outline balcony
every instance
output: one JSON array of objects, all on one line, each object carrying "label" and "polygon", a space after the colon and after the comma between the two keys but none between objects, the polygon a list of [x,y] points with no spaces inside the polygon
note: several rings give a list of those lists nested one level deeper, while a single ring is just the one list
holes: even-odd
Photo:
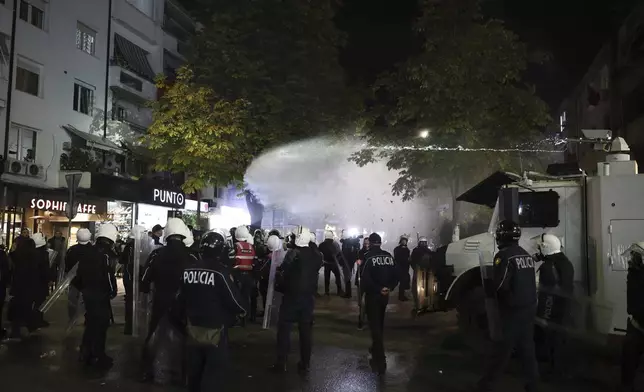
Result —
[{"label": "balcony", "polygon": [[110,87],[115,96],[123,100],[134,103],[140,106],[145,106],[148,102],[156,99],[156,87],[151,81],[141,78],[135,73],[125,68],[116,61],[112,61],[109,72],[109,81]]}]

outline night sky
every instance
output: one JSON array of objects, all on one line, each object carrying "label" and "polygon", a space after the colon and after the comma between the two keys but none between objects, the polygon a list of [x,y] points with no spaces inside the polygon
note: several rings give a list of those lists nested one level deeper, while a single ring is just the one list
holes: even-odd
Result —
[{"label": "night sky", "polygon": [[[531,67],[525,77],[526,81],[536,86],[538,93],[551,107],[556,108],[579,81],[603,44],[619,26],[637,0],[487,0],[484,4],[485,14],[504,20],[509,28],[517,33],[530,49],[547,51],[551,56],[551,60],[543,65]],[[354,82],[369,82],[380,72],[390,69],[396,63],[404,60],[414,49],[412,39],[411,24],[418,11],[418,0],[344,0],[344,4],[337,18],[337,25],[349,34],[349,43],[342,55],[342,62]]]}]

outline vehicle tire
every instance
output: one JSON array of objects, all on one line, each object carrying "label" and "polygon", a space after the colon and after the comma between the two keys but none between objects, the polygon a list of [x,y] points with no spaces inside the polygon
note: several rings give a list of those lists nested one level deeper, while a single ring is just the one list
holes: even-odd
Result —
[{"label": "vehicle tire", "polygon": [[456,307],[457,311],[457,317],[459,330],[468,341],[482,341],[489,340],[486,309],[485,304],[485,293],[482,286],[475,286],[462,294],[459,299]]}]

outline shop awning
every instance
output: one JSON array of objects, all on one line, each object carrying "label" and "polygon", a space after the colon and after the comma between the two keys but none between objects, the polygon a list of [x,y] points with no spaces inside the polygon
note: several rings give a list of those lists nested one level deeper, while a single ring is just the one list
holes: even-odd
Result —
[{"label": "shop awning", "polygon": [[456,201],[463,201],[480,205],[484,205],[493,208],[495,207],[499,190],[504,186],[517,181],[517,179],[512,174],[499,171],[497,171],[467,191],[456,198]]},{"label": "shop awning", "polygon": [[114,41],[116,54],[120,59],[125,61],[131,70],[143,77],[153,80],[155,76],[154,71],[153,71],[147,58],[148,53],[141,48],[116,33]]},{"label": "shop awning", "polygon": [[123,150],[116,144],[104,138],[81,131],[72,126],[68,124],[61,127],[66,131],[73,137],[77,137],[85,142],[86,147],[90,148],[94,148],[106,151],[114,152],[119,154],[123,154]]}]

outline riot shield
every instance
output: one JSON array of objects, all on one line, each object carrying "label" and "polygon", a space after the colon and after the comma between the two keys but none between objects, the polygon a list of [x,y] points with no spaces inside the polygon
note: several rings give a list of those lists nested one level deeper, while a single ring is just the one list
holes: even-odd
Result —
[{"label": "riot shield", "polygon": [[264,312],[263,327],[265,329],[269,329],[277,325],[279,314],[279,309],[282,299],[282,294],[275,290],[275,280],[277,268],[281,265],[287,252],[280,247],[278,250],[272,252],[268,286],[266,302],[266,308]]},{"label": "riot shield", "polygon": [[414,287],[412,287],[412,291],[414,299],[414,303],[416,312],[424,312],[433,310],[437,305],[439,292],[438,287],[438,281],[435,274],[432,270],[420,267],[416,267],[415,272],[416,277]]},{"label": "riot shield", "polygon": [[134,236],[134,240],[132,256],[133,269],[132,274],[132,333],[134,337],[147,336],[147,330],[151,309],[149,295],[140,292],[140,284],[146,264],[151,253],[156,247],[144,228],[136,225],[133,231]]},{"label": "riot shield", "polygon": [[39,308],[40,312],[45,313],[49,310],[58,299],[66,292],[69,287],[71,282],[76,275],[78,264],[76,264],[65,276],[56,289]]},{"label": "riot shield", "polygon": [[489,335],[492,341],[499,341],[503,339],[498,303],[496,293],[497,289],[494,285],[493,266],[492,261],[492,257],[488,252],[487,257],[483,252],[479,252],[479,259],[480,269],[483,286],[485,293],[485,305],[488,323]]},{"label": "riot shield", "polygon": [[55,261],[58,254],[58,252],[57,252],[52,249],[48,249],[49,260],[49,264],[50,268],[52,267]]}]

